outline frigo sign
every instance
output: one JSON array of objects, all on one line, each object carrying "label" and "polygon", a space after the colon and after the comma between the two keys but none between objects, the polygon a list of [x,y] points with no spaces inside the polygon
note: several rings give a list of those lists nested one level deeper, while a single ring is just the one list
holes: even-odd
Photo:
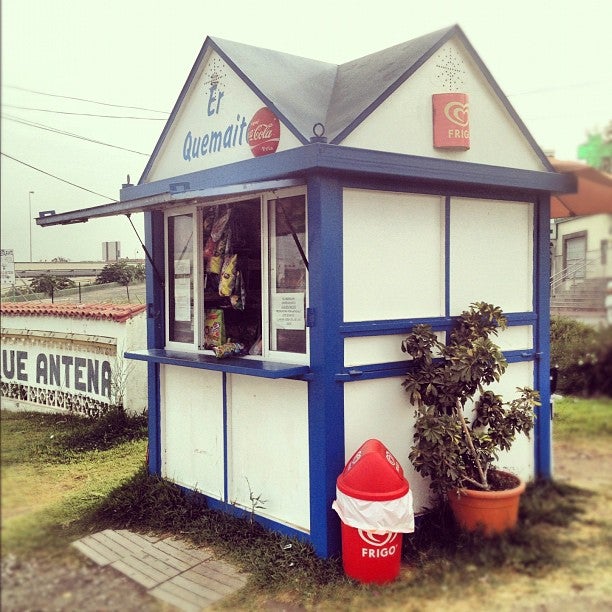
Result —
[{"label": "frigo sign", "polygon": [[111,402],[113,389],[113,369],[111,361],[103,355],[83,352],[51,351],[41,351],[27,347],[17,347],[11,348],[4,345],[1,351],[1,374],[3,383],[13,383],[30,387],[58,390],[87,395],[96,399]]},{"label": "frigo sign", "polygon": [[393,532],[377,533],[376,532],[359,529],[358,532],[361,539],[364,543],[361,548],[361,558],[384,558],[394,556],[398,549],[398,543],[397,541],[398,533]]}]

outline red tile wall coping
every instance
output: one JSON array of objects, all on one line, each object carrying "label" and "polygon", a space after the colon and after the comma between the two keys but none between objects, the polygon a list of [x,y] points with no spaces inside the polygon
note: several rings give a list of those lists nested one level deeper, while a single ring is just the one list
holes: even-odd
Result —
[{"label": "red tile wall coping", "polygon": [[82,318],[104,320],[112,320],[118,322],[124,322],[146,310],[146,305],[142,304],[135,305],[129,304],[94,303],[82,304],[51,304],[31,302],[21,303],[0,303],[0,315],[29,316],[50,316],[72,318]]}]

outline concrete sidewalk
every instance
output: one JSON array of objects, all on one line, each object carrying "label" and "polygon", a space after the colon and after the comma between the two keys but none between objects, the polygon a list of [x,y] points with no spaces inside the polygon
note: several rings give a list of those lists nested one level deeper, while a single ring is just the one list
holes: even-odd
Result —
[{"label": "concrete sidewalk", "polygon": [[186,542],[170,537],[143,536],[126,530],[105,530],[73,542],[73,546],[99,565],[112,567],[146,588],[149,594],[184,611],[199,611],[241,589],[246,583],[248,577],[226,562],[215,559],[211,551],[195,548]]}]

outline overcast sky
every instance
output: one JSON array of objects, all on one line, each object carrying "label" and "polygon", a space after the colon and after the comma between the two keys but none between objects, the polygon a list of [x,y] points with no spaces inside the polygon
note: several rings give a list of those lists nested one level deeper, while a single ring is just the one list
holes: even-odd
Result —
[{"label": "overcast sky", "polygon": [[[140,0],[2,0],[2,248],[14,248],[16,261],[28,261],[30,245],[29,207],[34,217],[42,210],[66,211],[102,204],[117,199],[128,174],[137,182],[206,35],[210,35],[338,64],[419,36],[458,23],[543,150],[554,150],[559,159],[577,159],[577,148],[591,131],[600,131],[612,118],[612,64],[610,60],[610,31],[612,4],[609,0],[515,0],[501,3],[494,0],[379,0],[368,2],[357,0],[222,0],[159,0],[155,2]],[[42,260],[60,256],[75,261],[101,258],[103,241],[120,240],[123,257],[144,257],[128,221],[122,217],[57,228],[31,227],[33,260]],[[141,214],[133,216],[138,229],[142,228]],[[91,115],[114,115],[122,118],[108,118]]]}]

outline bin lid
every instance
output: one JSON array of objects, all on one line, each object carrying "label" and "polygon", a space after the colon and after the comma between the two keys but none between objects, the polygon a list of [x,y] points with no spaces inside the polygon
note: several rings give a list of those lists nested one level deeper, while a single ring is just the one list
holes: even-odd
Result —
[{"label": "bin lid", "polygon": [[407,494],[409,490],[409,484],[404,476],[402,467],[397,460],[385,446],[382,442],[376,439],[369,439],[352,456],[337,480],[337,487],[342,493],[358,499],[373,501],[385,501],[399,498]]}]

